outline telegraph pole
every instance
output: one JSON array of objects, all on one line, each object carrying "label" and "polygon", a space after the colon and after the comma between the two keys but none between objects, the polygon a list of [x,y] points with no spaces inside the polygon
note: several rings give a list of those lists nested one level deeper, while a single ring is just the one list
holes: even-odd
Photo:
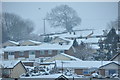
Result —
[{"label": "telegraph pole", "polygon": [[62,62],[62,76],[63,74],[63,60]]},{"label": "telegraph pole", "polygon": [[44,35],[45,33],[45,20],[47,19],[43,19],[44,26],[43,24],[44,28]]}]

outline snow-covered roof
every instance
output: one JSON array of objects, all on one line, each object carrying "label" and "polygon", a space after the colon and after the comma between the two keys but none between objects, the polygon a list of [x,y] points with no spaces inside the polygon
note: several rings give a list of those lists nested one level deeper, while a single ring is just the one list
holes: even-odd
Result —
[{"label": "snow-covered roof", "polygon": [[82,60],[73,56],[68,55],[64,53],[60,53],[63,55],[70,58],[75,60],[78,61],[82,61]]},{"label": "snow-covered roof", "polygon": [[52,44],[48,43],[42,43],[41,45],[35,46],[9,46],[5,48],[4,47],[4,51],[22,51],[35,50],[67,50],[72,46],[73,42],[72,40],[68,45]]},{"label": "snow-covered roof", "polygon": [[52,37],[58,36],[61,37],[70,38],[74,38],[78,37],[85,36],[89,35],[92,31],[77,31],[76,30],[75,35],[72,31],[71,34],[69,32],[61,34],[55,35],[50,36]]},{"label": "snow-covered roof", "polygon": [[103,30],[101,29],[95,29],[97,30],[93,30],[79,31],[75,31],[75,35],[72,31],[71,34],[69,32],[61,34],[52,35],[51,37],[60,36],[60,37],[71,38],[82,37],[80,36],[85,37],[86,37],[93,32],[94,33],[90,36],[97,36],[95,35],[99,36],[97,35],[103,35]]},{"label": "snow-covered roof", "polygon": [[63,37],[58,37],[66,41],[70,41],[68,42],[74,41]]},{"label": "snow-covered roof", "polygon": [[3,66],[1,67],[8,68],[12,68],[21,61],[19,60],[9,60],[5,61],[0,61],[0,64]]},{"label": "snow-covered roof", "polygon": [[89,43],[87,44],[92,43],[98,43],[98,42],[100,38],[89,38],[85,39],[76,39],[79,45],[81,42],[81,41],[85,43]]},{"label": "snow-covered roof", "polygon": [[[105,65],[112,62],[113,61],[56,61],[56,67],[58,68],[62,68],[62,66],[65,68],[83,68],[81,69],[88,68],[98,68],[103,65]],[[117,60],[116,63],[118,63]],[[114,60],[114,62],[115,62],[115,61]]]},{"label": "snow-covered roof", "polygon": [[10,40],[7,42],[10,42],[14,44],[19,45],[19,42],[11,41]]},{"label": "snow-covered roof", "polygon": [[41,42],[32,40],[26,40],[24,41],[20,41],[20,43],[29,42],[31,42],[35,44],[41,44]]},{"label": "snow-covered roof", "polygon": [[103,29],[95,29],[97,30],[93,30],[93,35],[91,36],[102,35],[103,35]]},{"label": "snow-covered roof", "polygon": [[30,40],[28,41],[32,42],[36,44],[40,44],[42,42]]},{"label": "snow-covered roof", "polygon": [[99,49],[100,48],[98,44],[93,44],[89,46],[93,49]]},{"label": "snow-covered roof", "polygon": [[119,62],[110,62],[110,63],[100,66],[100,68],[102,68],[111,64],[113,64],[118,65],[118,69],[120,66]]}]

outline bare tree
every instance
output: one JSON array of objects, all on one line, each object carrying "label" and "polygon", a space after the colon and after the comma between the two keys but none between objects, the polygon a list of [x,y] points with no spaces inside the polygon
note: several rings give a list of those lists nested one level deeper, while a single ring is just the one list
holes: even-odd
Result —
[{"label": "bare tree", "polygon": [[115,21],[111,21],[110,24],[109,22],[107,26],[109,30],[113,28],[116,30],[120,29],[120,17],[119,15],[118,19],[116,19]]},{"label": "bare tree", "polygon": [[66,29],[66,30],[70,32],[71,30],[72,32],[72,28],[76,26],[80,25],[81,21],[81,18],[78,16],[76,11],[72,8],[67,5],[59,5],[61,6],[56,6],[56,7],[52,9],[50,13],[48,13],[46,17],[49,22],[51,25],[51,27],[62,27]]},{"label": "bare tree", "polygon": [[16,41],[24,39],[27,39],[28,38],[30,34],[33,30],[34,25],[32,21],[28,20],[25,20],[23,19],[19,16],[15,14],[9,13],[3,13],[2,16],[2,42],[4,42],[8,40],[12,40]]},{"label": "bare tree", "polygon": [[93,49],[89,46],[90,45],[82,42],[79,46],[75,47],[74,46],[75,51],[74,55],[73,53],[74,56],[83,60],[90,60],[90,57],[93,57],[94,49]]}]

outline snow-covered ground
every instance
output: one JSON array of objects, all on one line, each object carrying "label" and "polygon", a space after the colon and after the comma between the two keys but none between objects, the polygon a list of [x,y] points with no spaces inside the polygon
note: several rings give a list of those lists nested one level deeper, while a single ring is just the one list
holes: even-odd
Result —
[{"label": "snow-covered ground", "polygon": [[51,74],[49,75],[45,75],[33,76],[26,77],[22,76],[21,78],[57,78],[62,75],[63,75],[67,78],[74,78],[72,77],[77,78],[82,78],[82,76],[72,75],[74,76],[67,76],[63,74]]}]

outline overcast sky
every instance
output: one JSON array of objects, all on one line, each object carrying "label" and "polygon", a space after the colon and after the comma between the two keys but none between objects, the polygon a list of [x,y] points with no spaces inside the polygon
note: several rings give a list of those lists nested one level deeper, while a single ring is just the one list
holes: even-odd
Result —
[{"label": "overcast sky", "polygon": [[[51,9],[62,4],[65,4],[71,7],[75,10],[76,10],[79,16],[82,20],[81,25],[76,27],[76,29],[88,29],[86,28],[95,29],[106,29],[107,25],[110,21],[115,21],[113,20],[117,19],[118,15],[118,3],[116,2],[3,2],[2,4],[3,12],[15,13],[16,14],[20,16],[25,19],[29,19],[33,21],[35,25],[35,30],[34,32],[38,34],[44,33],[43,32],[43,19],[46,15],[47,12],[50,12]],[[57,29],[52,28],[51,29],[48,23],[49,22],[46,22],[46,30],[47,34],[49,32],[62,31],[62,29],[56,28]],[[38,9],[39,7],[40,9],[40,10]]]}]

